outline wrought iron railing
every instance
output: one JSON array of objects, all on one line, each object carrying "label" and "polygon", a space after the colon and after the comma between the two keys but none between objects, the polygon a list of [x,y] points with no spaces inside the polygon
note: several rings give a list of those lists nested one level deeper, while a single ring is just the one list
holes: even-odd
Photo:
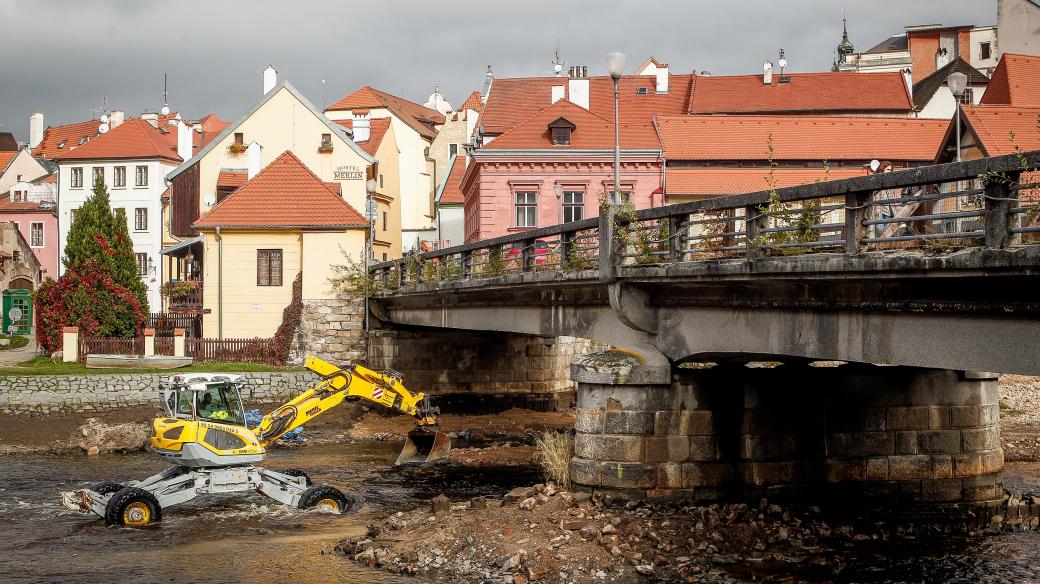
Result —
[{"label": "wrought iron railing", "polygon": [[1005,248],[1040,243],[1040,150],[1007,156],[907,169],[888,173],[670,205],[636,211],[606,206],[598,218],[545,227],[374,264],[369,271],[383,296],[415,285],[495,278],[535,272],[554,272],[575,279],[613,279],[620,271],[633,266],[740,259],[745,260],[824,253],[854,255],[869,251],[923,250],[931,253],[969,247]]}]

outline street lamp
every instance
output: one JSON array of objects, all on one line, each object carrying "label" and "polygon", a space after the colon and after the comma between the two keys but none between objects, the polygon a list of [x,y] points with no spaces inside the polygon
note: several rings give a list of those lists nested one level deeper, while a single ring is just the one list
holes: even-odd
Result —
[{"label": "street lamp", "polygon": [[615,204],[620,203],[620,175],[619,177],[620,163],[619,128],[618,106],[619,102],[619,82],[625,66],[625,55],[619,52],[610,52],[605,57],[605,62],[607,70],[613,80],[614,86],[614,113],[615,133],[614,156],[614,189],[611,202]]},{"label": "street lamp", "polygon": [[557,200],[558,220],[558,223],[563,224],[562,209],[562,199],[564,192],[564,187],[560,183],[556,183],[553,188],[553,190]]},{"label": "street lamp", "polygon": [[948,76],[947,81],[948,86],[955,99],[956,150],[956,162],[962,161],[961,152],[961,135],[960,106],[961,100],[966,90],[967,78],[966,74],[959,72],[954,72]]}]

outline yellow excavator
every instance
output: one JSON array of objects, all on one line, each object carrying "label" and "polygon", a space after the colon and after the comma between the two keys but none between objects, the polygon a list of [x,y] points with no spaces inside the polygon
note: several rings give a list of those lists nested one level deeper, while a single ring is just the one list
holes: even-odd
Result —
[{"label": "yellow excavator", "polygon": [[391,370],[377,372],[358,365],[343,369],[309,355],[304,365],[321,377],[314,386],[266,415],[255,428],[247,427],[241,397],[242,375],[197,373],[175,375],[159,385],[165,416],[153,420],[154,433],[150,441],[155,452],[175,465],[142,481],[123,484],[105,481],[90,488],[61,493],[63,506],[72,510],[100,515],[109,524],[138,527],[159,521],[163,510],[205,494],[255,491],[287,505],[342,513],[359,504],[358,500],[329,485],[313,485],[305,473],[297,469],[274,471],[256,466],[275,440],[346,400],[364,400],[414,416],[416,423],[396,464],[424,464],[445,458],[450,450],[450,440],[439,428],[439,409],[430,405],[429,395],[409,392],[403,385],[401,374]]}]

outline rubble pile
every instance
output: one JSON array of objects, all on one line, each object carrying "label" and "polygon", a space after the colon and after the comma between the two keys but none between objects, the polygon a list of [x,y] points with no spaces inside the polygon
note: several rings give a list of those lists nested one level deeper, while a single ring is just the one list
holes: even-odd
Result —
[{"label": "rubble pile", "polygon": [[97,418],[90,418],[76,431],[76,439],[81,450],[89,455],[96,455],[102,452],[124,452],[141,450],[145,448],[151,435],[151,428],[148,424],[140,423],[126,423],[108,424]]},{"label": "rubble pile", "polygon": [[[810,571],[840,572],[844,564],[838,552],[852,542],[887,542],[956,530],[956,526],[887,525],[883,523],[828,523],[816,508],[783,508],[764,499],[757,505],[735,504],[678,507],[659,506],[635,500],[561,491],[550,483],[514,489],[501,500],[482,498],[453,503],[443,496],[434,499],[429,508],[397,513],[370,527],[366,536],[341,542],[337,549],[361,564],[391,572],[478,581],[524,584],[531,582],[625,582],[642,579],[672,581],[708,582],[753,579],[755,574],[790,573],[793,566]],[[1040,508],[1040,497],[1033,506],[1031,499],[1019,527],[1031,527],[1030,511]],[[994,521],[989,530],[1011,528]]]}]

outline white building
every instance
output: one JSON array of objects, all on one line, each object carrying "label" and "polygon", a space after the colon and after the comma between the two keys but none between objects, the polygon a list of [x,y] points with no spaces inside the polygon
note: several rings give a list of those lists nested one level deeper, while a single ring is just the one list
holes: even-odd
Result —
[{"label": "white building", "polygon": [[[162,212],[161,199],[167,188],[165,176],[182,162],[182,155],[191,158],[193,131],[184,124],[162,126],[143,119],[132,119],[116,124],[106,132],[58,158],[58,201],[59,251],[63,258],[69,230],[75,213],[92,194],[96,178],[101,177],[107,187],[112,208],[125,211],[140,275],[147,288],[149,306],[152,311],[161,311],[161,283]],[[59,264],[59,275],[65,268]],[[178,149],[178,131],[181,139]]]}]

